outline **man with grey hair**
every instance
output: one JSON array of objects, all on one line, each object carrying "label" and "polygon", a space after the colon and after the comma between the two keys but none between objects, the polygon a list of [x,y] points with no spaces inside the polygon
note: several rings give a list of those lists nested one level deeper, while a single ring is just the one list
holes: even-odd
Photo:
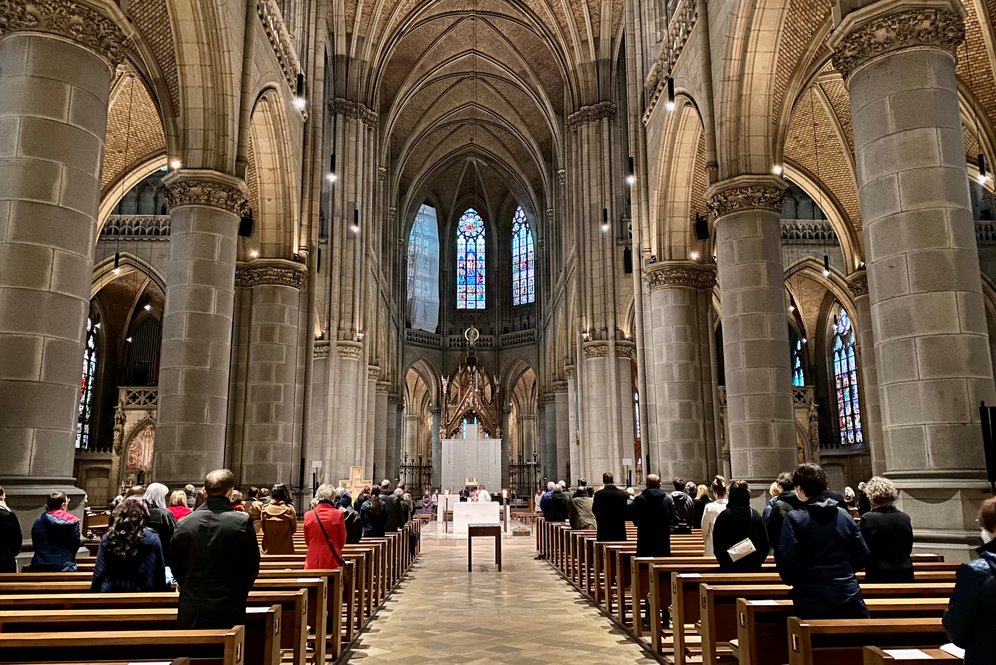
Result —
[{"label": "man with grey hair", "polygon": [[260,550],[250,518],[246,513],[233,510],[229,502],[235,483],[233,473],[225,468],[208,473],[204,486],[207,497],[201,506],[179,522],[172,540],[170,566],[180,588],[177,622],[180,629],[199,629],[226,628],[245,623],[247,597],[259,572]]},{"label": "man with grey hair", "polygon": [[401,518],[403,510],[400,497],[396,495],[392,488],[390,481],[385,479],[381,482],[380,489],[381,487],[380,501],[382,505],[382,510],[386,510],[386,515],[385,532],[397,532],[405,525]]},{"label": "man with grey hair", "polygon": [[186,484],[184,490],[186,497],[187,507],[191,509],[195,508],[196,500],[196,489],[193,484]]}]

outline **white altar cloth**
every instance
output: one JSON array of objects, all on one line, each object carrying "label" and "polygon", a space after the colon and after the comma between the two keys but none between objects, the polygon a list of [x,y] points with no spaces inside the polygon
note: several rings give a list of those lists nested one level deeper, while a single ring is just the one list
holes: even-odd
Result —
[{"label": "white altar cloth", "polygon": [[452,505],[453,513],[452,534],[466,536],[468,532],[468,524],[475,523],[485,523],[500,524],[500,503],[491,501],[486,503],[474,502],[459,502]]}]

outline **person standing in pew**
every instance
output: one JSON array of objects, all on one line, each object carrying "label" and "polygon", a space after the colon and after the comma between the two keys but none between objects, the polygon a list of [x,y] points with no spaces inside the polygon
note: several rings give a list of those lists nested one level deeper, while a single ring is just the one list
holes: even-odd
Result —
[{"label": "person standing in pew", "polygon": [[694,507],[692,528],[697,529],[701,529],[703,515],[706,507],[711,501],[708,487],[703,484],[697,485],[697,494],[694,500]]},{"label": "person standing in pew", "polygon": [[0,486],[0,573],[12,573],[17,571],[16,557],[21,551],[23,536],[18,518],[6,504],[6,497],[4,488]]},{"label": "person standing in pew", "polygon": [[571,502],[570,498],[561,485],[557,484],[554,489],[549,502],[546,518],[547,522],[561,522],[568,521],[570,516]]},{"label": "person standing in pew", "polygon": [[353,507],[350,496],[344,492],[337,498],[338,504],[338,508],[342,513],[346,534],[346,544],[356,544],[360,542],[363,536],[363,522],[361,516]]},{"label": "person standing in pew", "polygon": [[405,523],[403,519],[403,508],[400,497],[396,496],[392,488],[391,482],[386,479],[381,482],[380,491],[380,503],[386,515],[385,532],[396,532],[402,528]]},{"label": "person standing in pew", "polygon": [[170,496],[168,509],[176,521],[178,521],[193,511],[187,506],[186,495],[183,490],[175,490]]},{"label": "person standing in pew", "polygon": [[[722,572],[752,573],[760,571],[770,549],[766,532],[760,514],[750,506],[750,494],[747,482],[734,480],[730,482],[727,508],[717,516],[713,531],[713,546],[716,558]],[[735,560],[728,550],[748,539],[755,551],[742,556]]]},{"label": "person standing in pew", "polygon": [[685,481],[681,478],[674,478],[672,482],[674,491],[669,494],[674,508],[672,527],[673,533],[690,533],[691,525],[693,524],[695,515],[694,499],[685,491]]},{"label": "person standing in pew", "polygon": [[261,547],[264,554],[294,554],[294,545],[293,536],[297,529],[297,519],[296,512],[292,504],[293,500],[289,489],[283,482],[274,485],[271,491],[271,502],[261,511],[262,535]]},{"label": "person standing in pew", "polygon": [[346,528],[342,512],[334,506],[335,488],[328,483],[318,486],[315,496],[318,502],[314,509],[305,513],[303,530],[307,551],[305,565],[305,569],[338,569],[343,563],[341,552],[346,540]]},{"label": "person standing in pew", "polygon": [[47,511],[36,519],[32,527],[31,535],[34,552],[31,564],[32,572],[75,572],[77,568],[75,558],[81,543],[81,525],[79,519],[67,511],[68,499],[64,492],[52,492],[46,502]]},{"label": "person standing in pew", "polygon": [[593,492],[589,492],[585,482],[580,480],[578,489],[574,496],[570,499],[569,514],[569,519],[572,530],[584,529],[588,530],[593,529],[597,529],[597,523],[592,509],[593,503]]},{"label": "person standing in pew", "polygon": [[728,504],[727,491],[727,482],[724,476],[716,475],[711,485],[714,501],[706,506],[703,513],[701,531],[704,547],[704,556],[709,557],[714,556],[713,531],[717,517],[726,509]]},{"label": "person standing in pew", "polygon": [[672,499],[661,487],[661,478],[655,474],[649,474],[646,479],[646,489],[634,499],[632,510],[632,521],[637,525],[637,536],[636,557],[665,557],[671,555],[670,542],[670,527],[673,518],[674,506]]},{"label": "person standing in pew", "polygon": [[597,524],[597,533],[596,540],[600,542],[610,541],[626,541],[627,537],[625,524],[627,513],[627,503],[630,497],[626,491],[614,485],[613,475],[605,472],[602,477],[603,488],[595,493],[593,500],[593,511]]},{"label": "person standing in pew", "polygon": [[827,490],[826,474],[820,466],[810,463],[800,464],[792,476],[795,493],[803,503],[801,508],[786,514],[782,527],[777,568],[781,579],[792,588],[790,592],[796,614],[803,619],[832,619],[869,618],[869,612],[863,600],[855,573],[863,569],[867,563],[869,551],[850,515],[834,499],[823,496]]},{"label": "person standing in pew", "polygon": [[380,538],[385,536],[386,526],[388,519],[387,509],[384,503],[381,499],[381,492],[380,487],[374,487],[371,491],[370,497],[364,503],[360,511],[363,527],[363,536]]},{"label": "person standing in pew", "polygon": [[957,573],[955,589],[943,619],[944,628],[953,643],[965,649],[964,665],[983,665],[993,663],[996,658],[996,497],[991,497],[983,503],[977,520],[983,544],[978,550],[979,558],[960,565]]},{"label": "person standing in pew", "polygon": [[783,472],[778,475],[776,482],[781,486],[781,492],[773,503],[765,521],[768,539],[776,560],[778,559],[782,527],[785,516],[792,511],[799,509],[803,503],[799,498],[793,485],[793,474],[789,472]]},{"label": "person standing in pew", "polygon": [[865,491],[868,495],[872,506],[872,510],[861,515],[860,530],[870,552],[870,556],[865,579],[869,583],[908,583],[914,581],[914,570],[911,558],[914,537],[910,516],[895,507],[894,503],[898,497],[898,491],[890,479],[877,476],[870,479],[865,485]]},{"label": "person standing in pew", "polygon": [[170,551],[170,545],[176,526],[176,520],[171,512],[167,509],[165,500],[169,490],[163,483],[151,483],[145,491],[144,497],[149,506],[150,515],[148,525],[152,529],[158,534],[165,558],[169,561]]},{"label": "person standing in pew", "polygon": [[91,591],[105,593],[161,592],[171,590],[166,580],[165,559],[158,534],[148,526],[150,514],[148,503],[139,497],[128,497],[116,508],[114,523],[101,539],[96,559],[91,585]]},{"label": "person standing in pew", "polygon": [[249,515],[231,509],[230,498],[236,482],[231,470],[221,469],[208,473],[204,487],[206,499],[192,514],[180,522],[174,535],[169,562],[180,589],[178,612],[178,628],[183,629],[229,628],[245,623],[247,598],[259,571],[260,551]]}]

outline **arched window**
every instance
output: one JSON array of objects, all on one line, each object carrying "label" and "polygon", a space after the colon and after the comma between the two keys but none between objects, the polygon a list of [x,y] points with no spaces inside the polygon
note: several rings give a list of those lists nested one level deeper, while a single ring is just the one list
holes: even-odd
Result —
[{"label": "arched window", "polygon": [[803,351],[803,345],[802,340],[796,339],[793,344],[791,357],[792,365],[792,374],[793,380],[792,385],[798,387],[805,386],[805,378],[802,361]]},{"label": "arched window", "polygon": [[535,286],[534,263],[535,256],[533,236],[527,222],[523,209],[520,205],[514,213],[512,231],[512,298],[514,306],[527,304],[535,302]]},{"label": "arched window", "polygon": [[832,368],[836,398],[837,418],[840,448],[852,448],[863,445],[863,440],[858,391],[858,376],[855,352],[855,334],[849,316],[844,309],[840,308],[835,318],[834,333],[832,337]]},{"label": "arched window", "polygon": [[434,207],[423,204],[417,214],[409,235],[407,257],[407,295],[408,319],[411,328],[434,332],[438,326],[439,312],[439,237],[436,212]]},{"label": "arched window", "polygon": [[93,400],[97,363],[97,337],[100,325],[88,316],[86,332],[86,339],[82,362],[81,387],[77,424],[76,448],[87,449],[90,442]]},{"label": "arched window", "polygon": [[638,392],[634,390],[633,397],[634,423],[634,438],[638,440],[642,439],[641,434],[640,409],[640,401]]},{"label": "arched window", "polygon": [[486,235],[484,223],[479,213],[471,208],[466,211],[459,220],[457,231],[457,284],[456,289],[458,309],[484,310],[486,305],[486,250],[485,245]]}]

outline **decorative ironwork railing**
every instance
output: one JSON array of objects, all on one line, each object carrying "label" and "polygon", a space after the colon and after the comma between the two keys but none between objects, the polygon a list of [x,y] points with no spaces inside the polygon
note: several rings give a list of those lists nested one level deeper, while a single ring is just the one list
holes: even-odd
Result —
[{"label": "decorative ironwork railing", "polygon": [[169,239],[171,228],[170,215],[111,215],[107,220],[100,233],[100,239],[104,240],[109,239],[157,240]]}]

